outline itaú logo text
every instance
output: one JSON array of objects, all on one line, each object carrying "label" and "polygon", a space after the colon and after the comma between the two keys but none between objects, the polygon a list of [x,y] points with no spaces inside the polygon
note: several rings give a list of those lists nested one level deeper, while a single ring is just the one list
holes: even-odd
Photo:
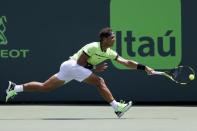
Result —
[{"label": "ita\u00fa logo text", "polygon": [[[116,42],[114,45],[113,49],[116,50],[119,55],[125,57],[123,58],[131,59],[135,60],[139,62],[150,66],[159,69],[163,69],[175,67],[175,65],[179,64],[181,60],[181,44],[176,42],[176,37],[173,35],[174,31],[169,29],[170,30],[166,30],[163,34],[157,36],[145,35],[139,35],[139,36],[133,31],[116,31]],[[121,66],[114,62],[113,63],[117,68],[122,69],[128,69]]]},{"label": "ita\u00fa logo text", "polygon": [[153,37],[149,36],[138,36],[140,37],[134,36],[134,35],[133,31],[127,31],[126,33],[126,37],[123,37],[121,31],[117,31],[116,34],[116,41],[117,39],[116,46],[117,46],[116,50],[121,56],[122,54],[122,48],[123,44],[125,44],[126,50],[125,50],[130,57],[140,56],[141,57],[149,57],[147,56],[154,57],[156,54],[162,57],[175,56],[176,54],[176,38],[172,35],[173,31],[168,29],[164,35],[165,36],[158,36],[158,37],[154,39]]}]

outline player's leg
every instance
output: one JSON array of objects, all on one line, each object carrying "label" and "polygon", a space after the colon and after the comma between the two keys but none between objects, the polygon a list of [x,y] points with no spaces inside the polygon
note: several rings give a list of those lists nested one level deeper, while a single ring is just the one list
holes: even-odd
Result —
[{"label": "player's leg", "polygon": [[30,82],[25,84],[17,85],[15,83],[9,82],[9,85],[7,90],[6,91],[7,95],[6,98],[6,102],[9,98],[13,98],[18,92],[27,91],[37,91],[44,92],[52,90],[57,88],[64,84],[65,82],[69,82],[72,78],[72,75],[69,74],[69,72],[72,66],[72,62],[70,61],[66,61],[61,64],[59,72],[51,77],[49,79],[42,83],[43,82]]},{"label": "player's leg", "polygon": [[97,87],[101,95],[106,101],[110,103],[111,102],[115,99],[114,98],[112,94],[105,83],[104,79],[95,75],[93,72],[88,78],[83,81],[86,83]]},{"label": "player's leg", "polygon": [[119,118],[131,107],[132,103],[131,101],[127,103],[121,102],[117,102],[114,98],[112,94],[108,88],[103,78],[99,77],[92,73],[89,77],[84,80],[85,83],[96,86],[98,89],[100,93],[106,101],[110,103],[110,104],[114,109],[116,114]]},{"label": "player's leg", "polygon": [[63,85],[65,81],[58,79],[54,74],[53,76],[49,78],[49,79],[42,83],[43,82],[36,82],[36,81],[23,84],[17,85],[14,83],[10,81],[9,80],[9,85],[7,90],[6,91],[7,95],[6,98],[6,102],[11,98],[15,96],[19,92],[27,91],[36,92],[34,91],[41,92],[47,92],[55,89]]},{"label": "player's leg", "polygon": [[68,60],[66,61],[65,61],[61,64],[59,72],[54,75],[44,82],[30,82],[25,84],[17,85],[15,83],[9,82],[9,85],[7,90],[6,91],[7,95],[6,97],[6,101],[10,98],[14,97],[18,92],[27,91],[34,91],[45,92],[50,91],[57,88],[70,81],[74,78],[73,73],[76,73],[71,71],[75,71],[75,69],[73,65],[76,64],[76,61],[72,60]]},{"label": "player's leg", "polygon": [[33,92],[31,91],[47,92],[55,89],[63,85],[64,85],[65,81],[61,80],[59,80],[54,74],[53,76],[49,78],[49,79],[42,83],[43,82],[37,82],[35,81],[23,84],[23,90],[25,91],[29,91]]}]

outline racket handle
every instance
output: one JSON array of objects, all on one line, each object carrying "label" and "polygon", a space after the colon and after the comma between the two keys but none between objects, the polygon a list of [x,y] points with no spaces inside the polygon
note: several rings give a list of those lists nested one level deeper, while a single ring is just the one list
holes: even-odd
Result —
[{"label": "racket handle", "polygon": [[164,75],[165,73],[166,72],[157,71],[153,71],[151,75]]}]

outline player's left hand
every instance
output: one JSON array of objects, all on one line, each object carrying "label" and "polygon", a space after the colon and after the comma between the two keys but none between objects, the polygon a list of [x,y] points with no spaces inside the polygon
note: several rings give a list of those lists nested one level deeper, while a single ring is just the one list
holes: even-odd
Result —
[{"label": "player's left hand", "polygon": [[151,68],[147,66],[145,67],[145,71],[146,71],[148,75],[154,75],[154,71],[155,73],[154,69]]},{"label": "player's left hand", "polygon": [[102,72],[108,68],[108,67],[107,63],[103,63],[97,66],[96,67],[95,72]]}]

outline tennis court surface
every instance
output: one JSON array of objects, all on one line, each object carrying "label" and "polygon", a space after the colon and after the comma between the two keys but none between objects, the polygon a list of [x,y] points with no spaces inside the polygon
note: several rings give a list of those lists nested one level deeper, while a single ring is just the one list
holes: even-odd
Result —
[{"label": "tennis court surface", "polygon": [[169,106],[135,106],[130,109],[121,119],[118,119],[113,112],[112,108],[109,106],[72,106],[68,105],[60,106],[42,105],[44,106],[30,105],[23,106],[9,105],[10,106],[0,105],[0,131],[197,131],[197,107]]}]

